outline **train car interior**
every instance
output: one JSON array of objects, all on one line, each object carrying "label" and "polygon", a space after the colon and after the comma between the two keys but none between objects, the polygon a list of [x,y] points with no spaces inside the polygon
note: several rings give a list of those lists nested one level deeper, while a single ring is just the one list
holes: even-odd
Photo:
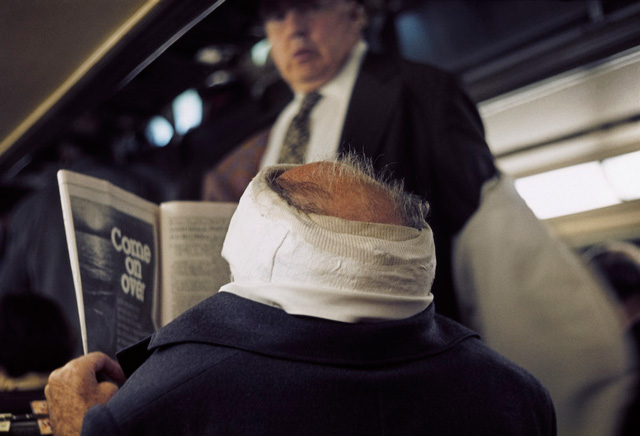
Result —
[{"label": "train car interior", "polygon": [[[38,212],[45,237],[49,220],[62,226],[56,178],[58,169],[104,169],[140,180],[148,189],[140,195],[154,202],[201,199],[203,175],[244,139],[247,134],[268,126],[274,115],[272,109],[291,95],[279,78],[257,10],[259,0],[127,0],[95,1],[5,0],[0,3],[0,267],[7,257],[11,218],[27,199],[55,185],[55,202]],[[623,241],[640,247],[640,0],[363,0],[368,22],[363,35],[371,51],[432,65],[456,74],[477,106],[484,125],[486,140],[500,172],[513,180],[518,193],[539,220],[579,258],[595,246],[608,241]],[[25,233],[23,239],[40,237]]]}]

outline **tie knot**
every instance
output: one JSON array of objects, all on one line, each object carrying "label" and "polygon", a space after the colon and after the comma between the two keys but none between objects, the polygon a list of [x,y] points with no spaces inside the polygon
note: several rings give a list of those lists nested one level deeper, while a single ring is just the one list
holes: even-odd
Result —
[{"label": "tie knot", "polygon": [[301,104],[300,109],[298,114],[303,117],[305,117],[308,115],[315,105],[322,97],[320,93],[314,91],[304,96],[303,100]]}]

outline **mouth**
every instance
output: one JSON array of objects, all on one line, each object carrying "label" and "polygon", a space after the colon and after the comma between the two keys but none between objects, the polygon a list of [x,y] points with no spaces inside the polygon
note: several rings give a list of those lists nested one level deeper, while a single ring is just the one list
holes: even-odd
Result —
[{"label": "mouth", "polygon": [[311,49],[307,48],[300,48],[302,49],[297,49],[293,54],[293,59],[297,61],[298,62],[305,62],[311,60],[311,58],[315,56],[315,51]]}]

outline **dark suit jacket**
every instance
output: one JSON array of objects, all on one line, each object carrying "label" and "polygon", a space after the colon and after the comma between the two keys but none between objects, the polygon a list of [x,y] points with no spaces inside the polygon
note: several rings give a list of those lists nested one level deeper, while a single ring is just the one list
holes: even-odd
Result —
[{"label": "dark suit jacket", "polygon": [[404,180],[406,189],[428,200],[431,205],[431,212],[428,220],[434,232],[438,264],[433,290],[440,313],[458,320],[458,310],[453,290],[450,260],[452,239],[478,207],[482,184],[496,174],[493,158],[485,141],[483,125],[475,106],[454,76],[432,67],[404,61],[393,62],[382,56],[369,53],[365,58],[354,88],[342,133],[341,150],[352,149],[372,158],[376,168],[388,170],[394,178]]},{"label": "dark suit jacket", "polygon": [[549,394],[531,375],[490,350],[467,328],[434,314],[433,305],[422,313],[406,320],[353,324],[289,315],[282,310],[241,298],[229,293],[220,293],[200,304],[146,340],[121,354],[119,359],[126,373],[134,373],[108,404],[92,408],[85,417],[82,435],[156,435],[160,434],[271,435],[466,435],[555,435],[555,417]]},{"label": "dark suit jacket", "polygon": [[[387,170],[393,178],[404,180],[406,189],[428,200],[432,207],[428,220],[434,231],[438,261],[436,279],[433,290],[438,302],[438,311],[454,319],[459,319],[452,281],[450,260],[452,239],[478,207],[481,188],[484,182],[496,174],[493,158],[485,141],[483,126],[475,106],[454,76],[432,67],[404,61],[394,61],[384,56],[368,53],[364,60],[353,90],[342,133],[340,151],[353,150],[371,158],[376,168]],[[208,174],[206,183],[215,194],[208,200],[236,201],[257,171],[266,140],[255,138],[233,151]],[[261,125],[271,123],[293,95],[281,81],[273,86],[269,101],[279,102],[269,106]]]}]

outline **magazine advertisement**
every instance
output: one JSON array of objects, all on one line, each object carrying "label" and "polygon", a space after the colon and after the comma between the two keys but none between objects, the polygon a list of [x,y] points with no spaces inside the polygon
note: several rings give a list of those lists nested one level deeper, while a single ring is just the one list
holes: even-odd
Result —
[{"label": "magazine advertisement", "polygon": [[117,350],[140,340],[155,330],[157,304],[155,300],[158,284],[158,206],[144,200],[101,180],[61,170],[58,176],[62,194],[63,213],[80,319],[82,339],[85,353],[100,350],[114,357]]},{"label": "magazine advertisement", "polygon": [[106,181],[61,169],[58,174],[67,242],[78,308],[84,352],[101,351],[113,356],[120,350],[141,340],[194,305],[214,294],[230,280],[229,266],[220,254],[230,219],[236,207],[235,203],[173,201],[157,205],[119,188]]}]

